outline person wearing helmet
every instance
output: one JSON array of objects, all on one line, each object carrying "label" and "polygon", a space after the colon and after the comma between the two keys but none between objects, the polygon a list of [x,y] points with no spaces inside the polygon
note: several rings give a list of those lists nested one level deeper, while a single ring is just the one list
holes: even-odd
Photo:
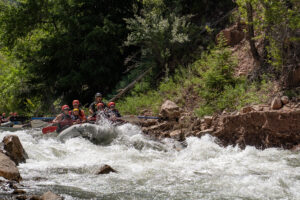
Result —
[{"label": "person wearing helmet", "polygon": [[73,115],[74,109],[78,109],[79,114],[80,118],[82,121],[82,123],[86,122],[86,117],[83,109],[82,111],[79,107],[80,103],[79,100],[73,100],[72,104],[73,106],[73,110],[71,111],[70,112],[71,117]]},{"label": "person wearing helmet", "polygon": [[1,123],[6,122],[8,121],[6,117],[6,113],[2,113],[0,121],[0,123],[3,122]]},{"label": "person wearing helmet", "polygon": [[93,115],[89,117],[89,121],[97,121],[101,119],[102,118],[108,118],[107,114],[106,116],[106,112],[105,105],[102,103],[98,103],[97,105],[97,109],[96,113],[95,111]]},{"label": "person wearing helmet", "polygon": [[85,120],[84,118],[80,116],[80,112],[78,108],[74,108],[76,109],[73,109],[71,116],[72,120],[73,120],[73,124],[80,124],[86,121]]},{"label": "person wearing helmet", "polygon": [[114,102],[110,102],[108,103],[109,113],[108,111],[110,118],[111,118],[113,119],[121,117],[121,115],[117,109],[116,110],[116,106]]},{"label": "person wearing helmet", "polygon": [[69,107],[68,105],[63,105],[61,109],[62,113],[57,116],[53,121],[53,123],[57,124],[58,127],[56,131],[59,133],[60,132],[73,124],[72,118],[71,117],[69,113],[70,108]]},{"label": "person wearing helmet", "polygon": [[14,114],[13,112],[10,112],[8,118],[7,116],[7,121],[10,121],[11,117],[12,118]]},{"label": "person wearing helmet", "polygon": [[89,112],[91,116],[95,113],[96,113],[97,109],[97,104],[99,103],[103,103],[105,109],[106,106],[104,102],[102,100],[102,94],[98,92],[98,93],[95,94],[95,100],[94,102],[90,104],[89,108]]}]

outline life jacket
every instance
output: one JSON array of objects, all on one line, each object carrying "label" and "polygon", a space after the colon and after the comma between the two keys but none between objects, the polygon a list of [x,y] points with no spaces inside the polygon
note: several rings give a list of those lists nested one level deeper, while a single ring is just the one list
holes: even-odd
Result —
[{"label": "life jacket", "polygon": [[61,121],[68,120],[72,120],[71,116],[69,115],[65,115],[67,114],[61,113],[63,114],[61,120]]},{"label": "life jacket", "polygon": [[72,114],[71,117],[73,121],[75,121],[79,119],[81,122],[83,119],[84,118],[79,115],[76,115]]},{"label": "life jacket", "polygon": [[60,122],[57,125],[58,127],[56,131],[59,133],[63,130],[67,128],[73,124],[73,122],[71,116],[69,114],[67,115],[63,113],[62,112],[62,117]]}]

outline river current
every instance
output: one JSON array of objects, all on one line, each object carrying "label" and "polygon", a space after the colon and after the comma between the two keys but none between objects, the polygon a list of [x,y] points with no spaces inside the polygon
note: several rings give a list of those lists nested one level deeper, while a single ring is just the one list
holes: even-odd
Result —
[{"label": "river current", "polygon": [[[216,139],[207,135],[200,139],[193,137],[188,138],[184,147],[169,139],[162,142],[153,141],[142,135],[138,127],[130,124],[125,124],[115,129],[119,136],[110,143],[105,145],[95,144],[86,139],[80,137],[68,139],[64,142],[59,141],[56,137],[49,135],[42,135],[41,130],[25,130],[13,132],[0,131],[0,141],[5,136],[11,134],[17,135],[29,156],[27,162],[18,166],[23,179],[22,183],[27,192],[33,194],[45,192],[49,190],[68,199],[176,199],[180,200],[187,199],[243,199],[247,200],[266,199],[300,199],[300,158],[299,153],[295,153],[285,150],[272,148],[264,150],[259,150],[252,147],[247,147],[243,150],[230,146],[225,148],[218,145]],[[113,167],[119,173],[112,173],[104,175],[95,175],[95,173],[104,163]]]}]

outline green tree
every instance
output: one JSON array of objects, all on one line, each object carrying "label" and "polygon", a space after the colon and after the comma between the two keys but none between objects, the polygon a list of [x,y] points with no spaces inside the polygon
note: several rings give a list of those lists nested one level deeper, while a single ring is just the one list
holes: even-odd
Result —
[{"label": "green tree", "polygon": [[105,93],[109,92],[115,85],[118,81],[124,70],[123,63],[124,58],[128,55],[127,50],[121,46],[128,33],[124,19],[133,16],[133,11],[134,1],[120,1],[91,0],[87,1],[79,0],[73,0],[69,1],[65,0],[26,0],[24,1],[15,1],[12,3],[2,2],[0,22],[1,30],[1,45],[9,47],[22,66],[27,70],[30,75],[27,84],[30,85],[31,95],[35,95],[42,94],[45,100],[54,99],[62,96],[65,101],[69,102],[74,98],[80,97],[83,102],[90,101],[94,93],[99,90]]}]

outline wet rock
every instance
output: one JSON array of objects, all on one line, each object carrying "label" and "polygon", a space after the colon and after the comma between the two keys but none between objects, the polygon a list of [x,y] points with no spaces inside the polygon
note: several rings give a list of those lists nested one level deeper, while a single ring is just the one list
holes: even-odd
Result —
[{"label": "wet rock", "polygon": [[203,130],[195,133],[195,136],[200,137],[201,137],[207,134],[212,134],[214,130],[215,129],[211,128],[209,129]]},{"label": "wet rock", "polygon": [[166,132],[161,132],[157,135],[159,135],[158,138],[160,140],[167,138],[170,138],[170,132],[168,131],[164,131]]},{"label": "wet rock", "polygon": [[18,169],[17,168],[15,163],[8,157],[4,154],[0,152],[0,176],[1,176],[9,180],[13,180],[19,182],[21,179],[21,177]]},{"label": "wet rock", "polygon": [[14,161],[17,166],[20,163],[24,163],[28,157],[28,156],[23,147],[17,135],[9,135],[4,137],[2,142],[3,144],[4,153],[9,157],[10,157],[12,161]]},{"label": "wet rock", "polygon": [[19,189],[15,189],[12,194],[16,194],[21,195],[19,194],[23,194],[27,193],[23,190]]},{"label": "wet rock", "polygon": [[182,137],[182,131],[180,130],[175,130],[171,132],[170,135],[171,138],[177,140],[182,140],[183,135]]},{"label": "wet rock", "polygon": [[142,120],[140,123],[141,126],[144,127],[149,127],[157,124],[158,123],[157,120],[153,119],[149,119],[145,120]]},{"label": "wet rock", "polygon": [[278,97],[276,97],[272,100],[271,107],[272,110],[277,110],[281,108],[282,107],[282,103],[281,98],[277,96]]},{"label": "wet rock", "polygon": [[177,120],[179,118],[180,114],[180,108],[173,102],[169,100],[168,100],[164,102],[161,107],[160,113],[160,117],[164,119],[173,120]]},{"label": "wet rock", "polygon": [[59,196],[49,191],[45,193],[41,196],[41,198],[39,199],[44,200],[62,200],[62,197]]},{"label": "wet rock", "polygon": [[30,197],[29,200],[39,200],[43,199],[39,196],[34,195]]},{"label": "wet rock", "polygon": [[286,96],[282,96],[281,99],[283,105],[285,105],[289,103],[289,98]]},{"label": "wet rock", "polygon": [[16,188],[14,188],[14,184],[13,182],[6,179],[2,177],[0,177],[0,193],[1,191],[3,192],[10,193],[14,191],[12,190]]},{"label": "wet rock", "polygon": [[105,165],[101,167],[96,173],[96,175],[103,174],[108,174],[112,172],[115,173],[117,173],[117,171],[110,166],[109,165]]},{"label": "wet rock", "polygon": [[165,121],[161,123],[149,127],[145,127],[142,129],[145,134],[152,135],[158,135],[163,132],[167,131],[172,130],[174,126],[174,122]]},{"label": "wet rock", "polygon": [[[25,195],[21,195],[19,196],[18,196],[14,199],[19,200],[28,200],[28,199],[32,200],[32,198]],[[39,200],[40,200],[40,199],[39,198]]]},{"label": "wet rock", "polygon": [[290,150],[294,152],[299,152],[300,150],[300,144],[293,146],[294,147]]}]

